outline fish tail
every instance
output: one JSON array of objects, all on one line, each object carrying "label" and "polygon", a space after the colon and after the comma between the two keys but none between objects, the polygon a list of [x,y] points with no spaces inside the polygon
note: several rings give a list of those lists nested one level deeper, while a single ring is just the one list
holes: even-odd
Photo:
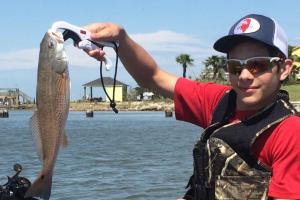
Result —
[{"label": "fish tail", "polygon": [[52,175],[48,173],[48,174],[42,172],[37,178],[31,186],[27,191],[25,195],[25,198],[30,197],[39,197],[45,200],[49,200],[51,192],[52,180]]}]

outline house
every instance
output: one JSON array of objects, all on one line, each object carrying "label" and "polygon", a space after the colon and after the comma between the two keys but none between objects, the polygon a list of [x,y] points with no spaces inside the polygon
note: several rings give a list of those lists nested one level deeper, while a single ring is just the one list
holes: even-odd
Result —
[{"label": "house", "polygon": [[32,98],[27,95],[18,88],[0,88],[0,106],[13,106],[23,104],[27,104],[32,102]]},{"label": "house", "polygon": [[[103,99],[95,98],[93,96],[93,88],[98,87],[103,87],[101,82],[101,78],[98,78],[98,79],[91,81],[82,85],[84,88],[84,100],[93,100],[97,99],[101,101]],[[127,93],[127,89],[128,85],[117,80],[116,79],[115,88],[115,101],[117,102],[121,102],[126,99]],[[110,77],[103,77],[103,82],[106,90],[108,94],[111,99],[113,98],[113,91],[114,79]],[[87,95],[86,88],[89,87],[90,89],[90,95]],[[109,98],[107,97],[105,97],[105,101],[109,102]]]},{"label": "house", "polygon": [[141,93],[138,97],[137,95],[137,100],[142,101],[143,100],[147,100],[145,101],[150,100],[152,100],[152,98],[154,94],[153,92],[145,92]]}]

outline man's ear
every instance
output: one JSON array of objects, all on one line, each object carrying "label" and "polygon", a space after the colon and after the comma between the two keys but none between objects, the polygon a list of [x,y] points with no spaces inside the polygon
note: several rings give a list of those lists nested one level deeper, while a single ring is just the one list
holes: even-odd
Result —
[{"label": "man's ear", "polygon": [[286,79],[290,74],[292,69],[293,63],[291,59],[285,59],[283,65],[280,69],[280,81],[282,81]]}]

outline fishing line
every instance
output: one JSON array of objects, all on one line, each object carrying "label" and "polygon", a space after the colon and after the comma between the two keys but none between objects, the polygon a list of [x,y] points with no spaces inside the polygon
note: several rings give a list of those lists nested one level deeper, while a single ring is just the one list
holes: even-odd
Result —
[{"label": "fishing line", "polygon": [[[116,81],[118,65],[118,57],[119,59],[118,50],[118,46],[115,41],[113,43],[115,47],[116,55],[115,67],[114,76],[113,85],[113,89],[112,100],[107,91],[104,83],[102,70],[103,66],[103,61],[100,61],[100,75],[101,83],[103,87],[103,89],[106,95],[110,102],[110,106],[112,109],[116,114],[118,113],[118,109],[116,108],[115,97],[115,91]],[[103,50],[103,47],[100,48]]]}]

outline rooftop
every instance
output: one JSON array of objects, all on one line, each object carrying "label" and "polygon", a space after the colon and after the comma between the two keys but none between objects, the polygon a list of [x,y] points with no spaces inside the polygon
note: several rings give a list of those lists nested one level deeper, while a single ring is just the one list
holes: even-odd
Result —
[{"label": "rooftop", "polygon": [[[99,78],[97,79],[92,81],[84,84],[81,86],[88,87],[102,87],[101,78]],[[113,86],[114,80],[113,78],[109,77],[103,77],[103,81],[105,86]],[[116,81],[116,85],[127,86],[128,86],[128,85],[117,80]]]}]

